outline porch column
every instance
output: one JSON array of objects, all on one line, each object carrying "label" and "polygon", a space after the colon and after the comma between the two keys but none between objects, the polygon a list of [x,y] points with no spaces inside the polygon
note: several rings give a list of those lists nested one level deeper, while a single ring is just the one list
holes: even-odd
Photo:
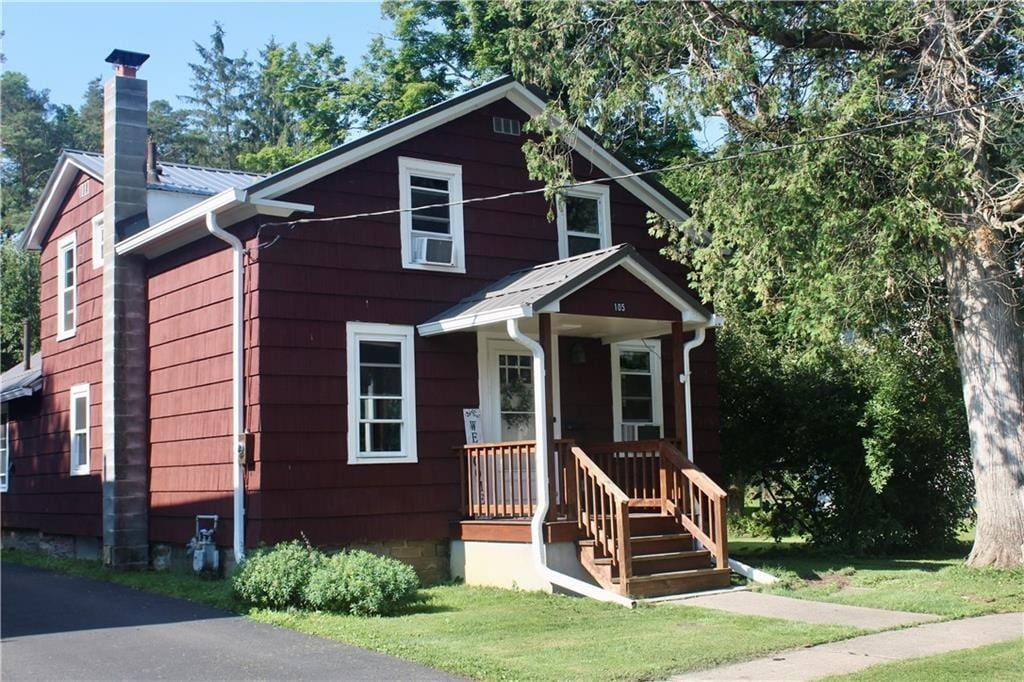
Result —
[{"label": "porch column", "polygon": [[672,351],[672,361],[673,375],[672,379],[673,395],[673,409],[675,432],[676,438],[682,442],[682,451],[686,453],[686,421],[684,387],[680,377],[684,371],[683,349],[684,345],[684,334],[682,321],[673,321],[672,326],[672,337],[671,341]]},{"label": "porch column", "polygon": [[551,318],[550,313],[540,313],[539,318],[539,341],[544,353],[545,373],[544,393],[547,406],[548,404],[547,419],[542,433],[537,433],[537,438],[545,438],[548,444],[548,483],[549,507],[546,520],[553,521],[557,519],[557,513],[556,494],[558,477],[558,467],[556,467],[556,453],[554,440],[553,371],[552,351],[554,340],[552,335]]}]

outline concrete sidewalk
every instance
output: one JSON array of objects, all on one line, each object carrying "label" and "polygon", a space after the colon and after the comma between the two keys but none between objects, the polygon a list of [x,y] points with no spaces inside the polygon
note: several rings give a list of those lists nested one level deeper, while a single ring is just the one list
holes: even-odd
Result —
[{"label": "concrete sidewalk", "polygon": [[952,651],[979,647],[1024,637],[1024,613],[1009,613],[936,623],[929,623],[906,629],[872,634],[838,642],[784,652],[764,658],[705,671],[691,673],[673,678],[673,682],[700,680],[780,680],[799,681],[816,680],[833,675],[848,674],[879,664],[935,655]]},{"label": "concrete sidewalk", "polygon": [[828,603],[746,591],[734,591],[687,598],[674,603],[726,611],[733,613],[820,624],[843,625],[866,629],[886,629],[936,620],[940,617],[930,614],[914,613]]}]

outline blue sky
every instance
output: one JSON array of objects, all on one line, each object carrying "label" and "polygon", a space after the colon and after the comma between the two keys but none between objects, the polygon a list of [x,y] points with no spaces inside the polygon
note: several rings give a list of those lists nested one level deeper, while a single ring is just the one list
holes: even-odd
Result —
[{"label": "blue sky", "polygon": [[225,27],[227,52],[233,56],[246,49],[252,58],[272,34],[280,43],[318,41],[330,36],[337,51],[346,57],[349,69],[355,68],[373,35],[389,33],[391,22],[381,19],[379,3],[361,2],[309,3],[218,2],[214,3],[183,2],[63,3],[20,2],[2,1],[4,69],[26,72],[33,88],[50,90],[51,102],[78,105],[88,80],[97,76],[107,77],[111,68],[103,60],[114,47],[151,54],[139,75],[149,82],[150,99],[167,99],[175,106],[181,105],[176,96],[189,93],[190,61],[197,60],[193,42],[206,43],[215,19]]}]

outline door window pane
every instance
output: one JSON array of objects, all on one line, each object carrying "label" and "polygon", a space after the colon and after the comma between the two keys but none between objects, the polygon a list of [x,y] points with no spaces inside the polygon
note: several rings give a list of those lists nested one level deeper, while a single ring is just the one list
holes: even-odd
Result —
[{"label": "door window pane", "polygon": [[501,440],[527,440],[535,438],[532,356],[528,354],[500,353],[498,357],[499,393]]}]

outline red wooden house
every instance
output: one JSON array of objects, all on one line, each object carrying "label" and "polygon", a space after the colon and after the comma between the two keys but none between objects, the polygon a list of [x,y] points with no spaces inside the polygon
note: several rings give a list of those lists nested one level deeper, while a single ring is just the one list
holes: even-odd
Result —
[{"label": "red wooden house", "polygon": [[[99,554],[112,565],[145,565],[152,553],[185,546],[200,514],[218,514],[217,542],[237,558],[247,549],[304,535],[319,546],[364,546],[411,561],[428,580],[453,574],[472,582],[568,589],[601,597],[663,594],[728,584],[724,492],[711,480],[718,472],[718,404],[711,313],[686,290],[682,267],[663,258],[645,220],[649,212],[684,221],[687,209],[679,200],[577,130],[571,137],[576,184],[551,205],[537,192],[482,201],[478,198],[537,189],[523,157],[524,124],[546,106],[540,94],[508,77],[496,80],[271,176],[159,162],[146,140],[146,85],[134,73],[146,56],[114,51],[117,73],[106,85],[104,154],[64,151],[21,243],[41,253],[42,358],[4,375],[3,525],[5,542],[46,543],[61,551]],[[470,430],[465,410],[480,410]]]}]

